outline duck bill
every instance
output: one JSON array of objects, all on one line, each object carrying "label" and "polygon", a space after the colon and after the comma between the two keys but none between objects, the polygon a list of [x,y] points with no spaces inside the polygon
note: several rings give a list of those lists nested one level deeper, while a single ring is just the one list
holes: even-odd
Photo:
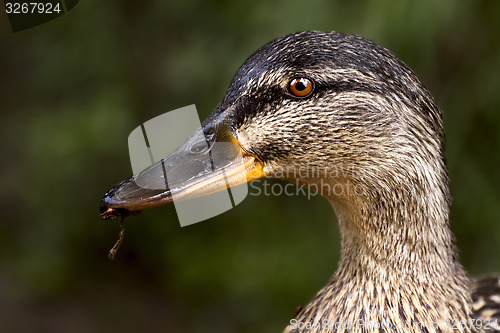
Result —
[{"label": "duck bill", "polygon": [[124,181],[107,192],[101,202],[100,208],[102,219],[111,219],[121,216],[131,215],[145,209],[155,207],[176,201],[200,197],[213,193],[260,178],[265,175],[262,164],[255,156],[248,154],[242,150],[237,140],[232,133],[224,117],[211,117],[205,121],[204,125],[198,130],[183,144],[168,156],[162,159],[128,180]]}]

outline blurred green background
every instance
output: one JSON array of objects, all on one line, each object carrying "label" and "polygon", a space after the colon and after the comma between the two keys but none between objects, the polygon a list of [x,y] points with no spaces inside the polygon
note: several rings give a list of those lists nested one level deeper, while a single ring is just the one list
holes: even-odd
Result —
[{"label": "blurred green background", "polygon": [[0,332],[265,332],[281,332],[299,305],[305,305],[334,272],[339,254],[338,229],[332,209],[323,198],[250,196],[236,208],[206,222],[183,228],[179,226],[173,206],[155,209],[126,220],[126,238],[115,261],[108,261],[107,253],[117,238],[118,222],[100,221],[98,203],[106,190],[131,175],[127,144],[128,134],[141,123],[159,114],[194,103],[203,119],[221,99],[235,71],[254,50],[275,37],[301,30],[331,30],[360,34],[390,49],[416,72],[445,111],[446,145],[453,192],[452,226],[456,234],[463,263],[472,276],[500,270],[500,72],[500,1],[471,0],[453,1],[255,1],[165,1],[134,2],[86,0],[59,19],[13,35],[5,14],[0,14],[0,176]]}]

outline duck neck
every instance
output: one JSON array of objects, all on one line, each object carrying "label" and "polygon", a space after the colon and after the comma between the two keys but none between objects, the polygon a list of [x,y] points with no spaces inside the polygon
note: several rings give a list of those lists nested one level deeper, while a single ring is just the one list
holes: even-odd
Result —
[{"label": "duck neck", "polygon": [[[432,192],[423,190],[436,187],[416,186],[421,192],[407,191],[402,187],[389,193],[371,191],[369,196],[352,196],[347,200],[338,197],[330,199],[338,217],[341,235],[341,256],[337,270],[329,282],[297,317],[299,322],[326,322],[346,325],[359,321],[374,323],[410,324],[416,326],[402,331],[409,332],[469,332],[473,330],[466,327],[453,330],[449,324],[467,320],[471,315],[469,284],[467,277],[459,262],[453,236],[448,223],[449,205],[447,186],[442,190]],[[350,332],[380,332],[376,327],[360,326]],[[401,332],[394,328],[386,327],[384,332]]]},{"label": "duck neck", "polygon": [[401,190],[386,194],[380,192],[375,195],[371,191],[371,198],[361,197],[356,197],[354,202],[332,202],[338,217],[341,236],[341,257],[338,269],[340,274],[348,274],[354,272],[384,277],[391,274],[415,282],[427,282],[431,279],[461,275],[465,276],[459,262],[454,237],[449,226],[449,207],[446,193],[441,192],[427,193],[414,193]]}]

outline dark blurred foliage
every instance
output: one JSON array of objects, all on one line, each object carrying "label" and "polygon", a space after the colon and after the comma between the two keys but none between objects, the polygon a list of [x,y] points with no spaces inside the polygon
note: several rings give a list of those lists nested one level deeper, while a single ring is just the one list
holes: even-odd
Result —
[{"label": "dark blurred foliage", "polygon": [[0,168],[1,172],[0,201],[2,212],[0,227],[0,332],[281,332],[298,305],[304,305],[334,272],[339,254],[338,231],[332,209],[323,198],[251,196],[233,210],[205,222],[181,229],[173,207],[158,208],[127,219],[125,240],[115,262],[107,260],[107,252],[117,238],[119,223],[99,220],[98,204],[105,191],[131,174],[126,137],[142,121],[194,102],[203,119],[220,100],[236,70],[255,49],[277,36],[301,30],[333,30],[363,35],[387,47],[416,71],[445,112],[446,144],[454,198],[452,221],[464,265],[472,275],[500,270],[500,139],[500,2],[491,0],[435,1],[248,1],[165,1],[133,2],[80,0],[79,4],[65,16],[40,26],[12,34],[5,15],[0,13]]}]

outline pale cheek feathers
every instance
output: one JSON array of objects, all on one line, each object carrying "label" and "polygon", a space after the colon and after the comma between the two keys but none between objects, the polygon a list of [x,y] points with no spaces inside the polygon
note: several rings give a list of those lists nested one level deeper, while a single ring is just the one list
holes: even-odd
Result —
[{"label": "pale cheek feathers", "polygon": [[430,137],[438,139],[420,138],[415,136],[415,131],[423,133],[429,130],[418,116],[409,119],[404,104],[395,98],[391,99],[373,93],[354,92],[330,93],[327,98],[296,100],[286,99],[276,108],[264,110],[246,121],[237,131],[238,138],[243,148],[261,155],[265,161],[283,167],[296,166],[294,167],[315,166],[326,168],[333,167],[354,170],[368,178],[378,176],[385,180],[404,184],[409,179],[427,178],[436,185],[444,176],[436,173],[443,167],[430,163],[440,163],[432,156],[439,156],[441,147],[437,133]]}]

